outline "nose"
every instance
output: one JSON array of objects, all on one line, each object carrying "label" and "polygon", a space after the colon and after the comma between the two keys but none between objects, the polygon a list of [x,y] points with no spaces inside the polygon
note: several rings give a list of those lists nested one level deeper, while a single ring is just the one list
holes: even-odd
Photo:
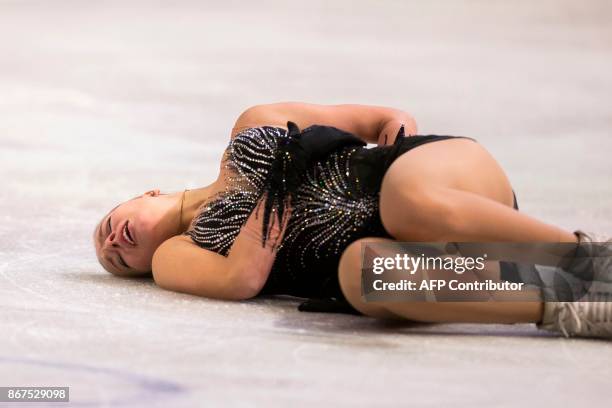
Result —
[{"label": "nose", "polygon": [[111,248],[118,248],[121,246],[120,245],[117,234],[113,230],[108,236],[103,245],[103,250],[107,250]]}]

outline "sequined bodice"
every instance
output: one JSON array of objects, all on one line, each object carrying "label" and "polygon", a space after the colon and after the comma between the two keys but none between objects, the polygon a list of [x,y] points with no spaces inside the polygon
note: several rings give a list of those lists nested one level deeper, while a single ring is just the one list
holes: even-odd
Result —
[{"label": "sequined bodice", "polygon": [[[354,146],[345,146],[310,164],[304,178],[291,202],[292,210],[285,234],[270,274],[262,293],[275,293],[306,297],[324,297],[330,284],[337,287],[337,266],[343,250],[352,242],[361,237],[386,235],[379,220],[378,192],[367,192],[361,187],[358,172],[353,171],[353,156],[366,147]],[[225,153],[222,166],[225,174],[225,188],[206,202],[187,233],[197,245],[226,256],[241,227],[246,221],[265,190],[265,182],[280,141],[288,136],[286,130],[280,127],[265,126],[241,131],[230,143]],[[302,131],[307,135],[309,128]]]}]

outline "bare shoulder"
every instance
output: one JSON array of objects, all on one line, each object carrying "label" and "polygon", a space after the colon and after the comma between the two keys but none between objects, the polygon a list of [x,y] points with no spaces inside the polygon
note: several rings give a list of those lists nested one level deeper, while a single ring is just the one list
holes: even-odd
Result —
[{"label": "bare shoulder", "polygon": [[286,124],[287,123],[286,116],[283,116],[278,109],[282,103],[272,103],[270,104],[264,104],[256,105],[246,108],[238,117],[232,129],[231,136],[232,139],[238,134],[247,129],[252,128],[256,128],[266,126],[273,126],[287,129]]}]

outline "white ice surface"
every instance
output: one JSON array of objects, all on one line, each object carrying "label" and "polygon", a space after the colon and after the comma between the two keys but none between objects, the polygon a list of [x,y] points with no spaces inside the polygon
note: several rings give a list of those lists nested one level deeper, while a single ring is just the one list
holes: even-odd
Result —
[{"label": "white ice surface", "polygon": [[117,279],[104,273],[94,257],[90,236],[97,219],[117,202],[154,187],[168,191],[204,185],[212,181],[231,126],[241,110],[253,104],[293,100],[320,103],[358,103],[394,106],[414,113],[421,133],[456,134],[474,136],[501,161],[515,188],[522,211],[569,229],[582,228],[612,233],[612,5],[607,1],[346,1],[194,1],[0,1],[0,385],[70,385],[74,406],[108,405],[117,406],[432,406],[506,407],[515,406],[608,406],[612,345],[605,342],[551,338],[529,325],[393,325],[363,317],[298,313],[291,298],[230,302],[215,301],[162,291],[149,282]]}]

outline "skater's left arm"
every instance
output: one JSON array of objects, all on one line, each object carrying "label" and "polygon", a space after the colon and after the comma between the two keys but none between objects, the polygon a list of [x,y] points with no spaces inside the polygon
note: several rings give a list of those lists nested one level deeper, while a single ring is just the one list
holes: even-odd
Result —
[{"label": "skater's left arm", "polygon": [[232,137],[241,130],[248,127],[254,127],[267,125],[286,126],[287,121],[292,121],[297,124],[300,130],[315,124],[335,127],[353,134],[368,143],[379,144],[392,144],[402,123],[406,135],[416,134],[416,122],[410,114],[401,110],[382,106],[351,104],[323,105],[297,102],[282,102],[252,106],[245,110],[238,118],[232,132]]}]

